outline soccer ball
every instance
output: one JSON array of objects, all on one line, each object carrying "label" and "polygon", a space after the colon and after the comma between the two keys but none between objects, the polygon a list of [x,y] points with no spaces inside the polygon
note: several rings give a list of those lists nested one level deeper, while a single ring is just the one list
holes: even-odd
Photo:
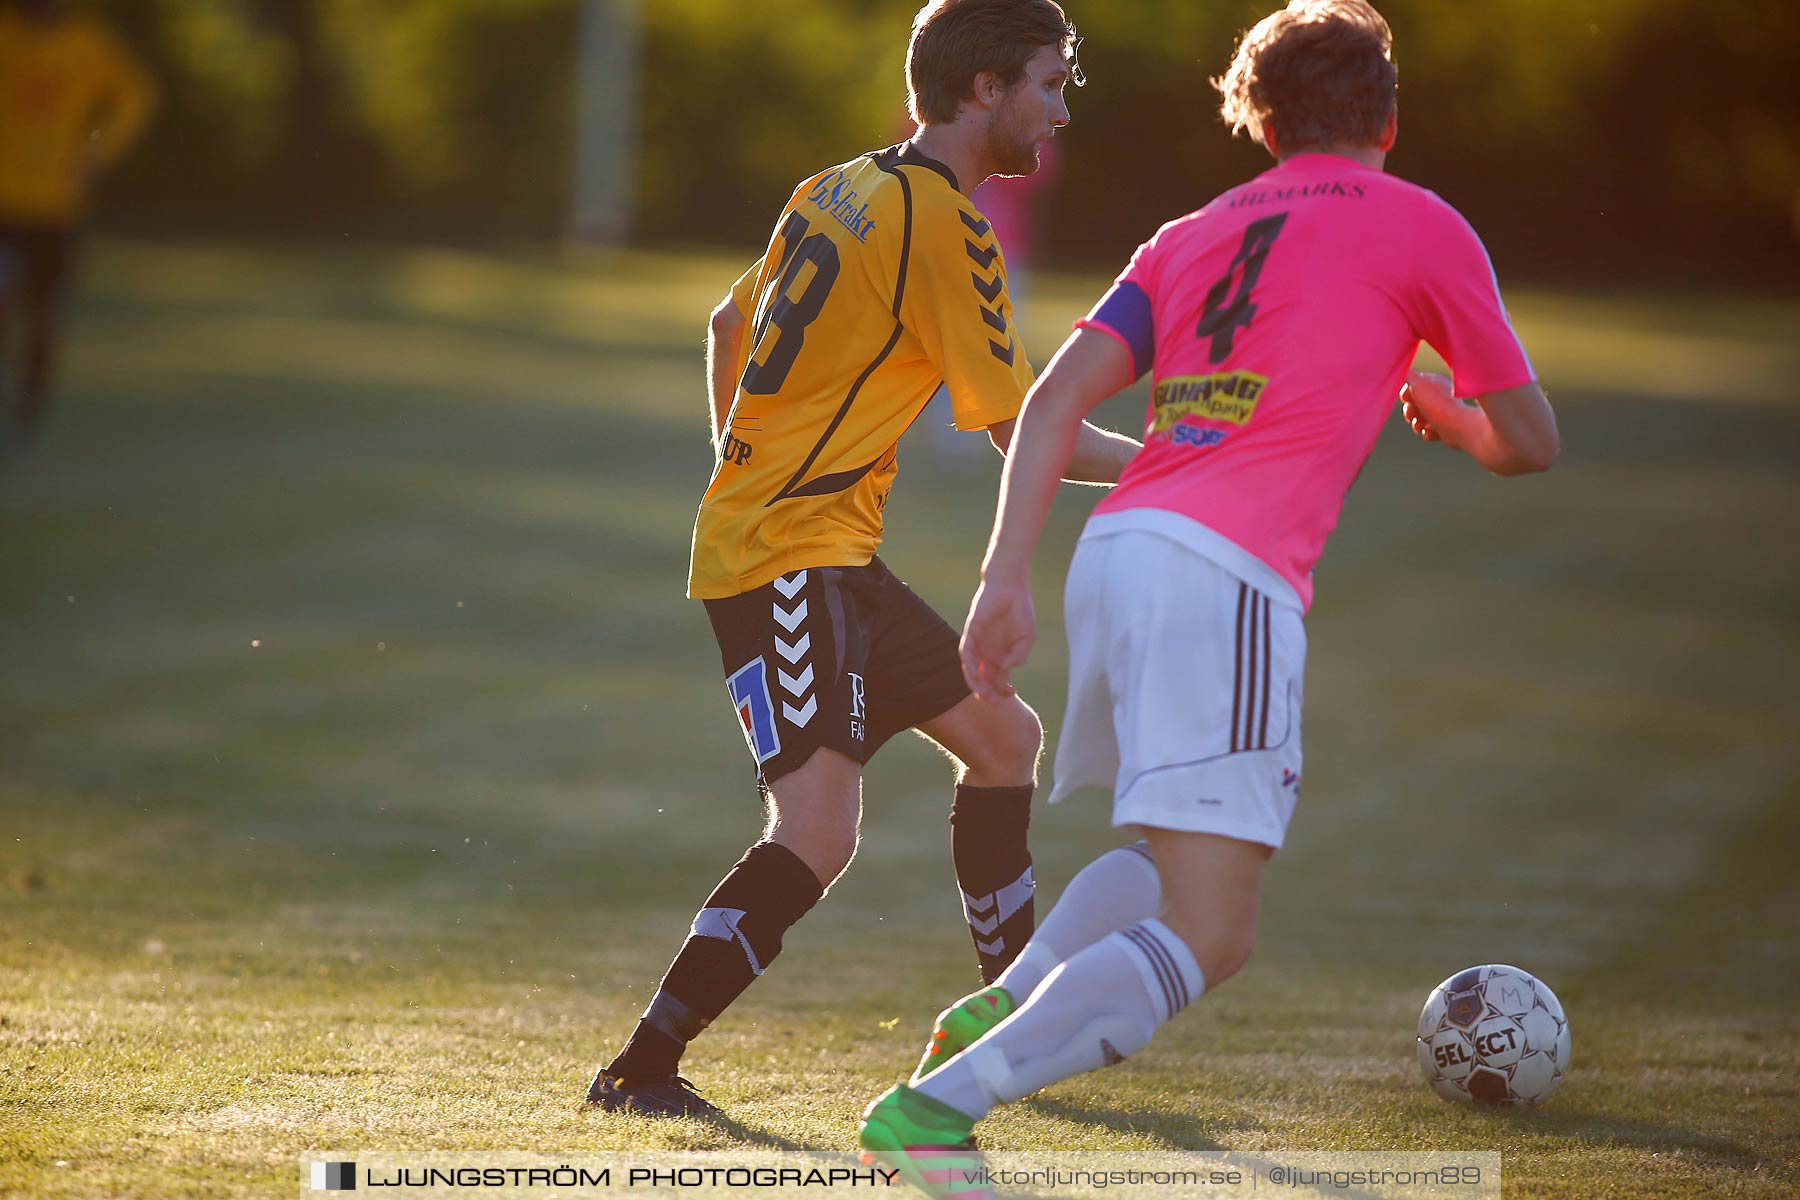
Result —
[{"label": "soccer ball", "polygon": [[1560,1002],[1547,986],[1523,970],[1503,964],[1471,967],[1448,978],[1430,993],[1419,1018],[1416,1045],[1418,1060],[1425,1079],[1441,1098],[1454,1102],[1533,1107],[1542,1104],[1556,1090],[1568,1069],[1571,1046],[1569,1026]]}]

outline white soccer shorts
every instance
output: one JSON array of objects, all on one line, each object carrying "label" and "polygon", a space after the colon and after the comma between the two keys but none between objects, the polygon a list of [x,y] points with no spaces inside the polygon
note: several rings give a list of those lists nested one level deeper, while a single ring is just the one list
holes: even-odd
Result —
[{"label": "white soccer shorts", "polygon": [[1111,787],[1114,793],[1113,823],[1222,835],[1280,848],[1297,799],[1302,765],[1301,724],[1306,638],[1301,610],[1270,596],[1187,546],[1155,533],[1133,529],[1082,537],[1072,561],[1066,589],[1065,616],[1070,649],[1069,700],[1055,759],[1054,803],[1080,787]]}]

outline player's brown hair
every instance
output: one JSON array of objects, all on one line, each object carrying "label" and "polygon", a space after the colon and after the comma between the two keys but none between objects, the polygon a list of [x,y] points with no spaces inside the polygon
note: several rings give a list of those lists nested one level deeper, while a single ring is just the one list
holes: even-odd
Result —
[{"label": "player's brown hair", "polygon": [[1265,18],[1242,35],[1226,75],[1211,81],[1222,94],[1222,117],[1235,134],[1247,130],[1253,140],[1267,148],[1264,127],[1274,125],[1281,152],[1337,145],[1377,145],[1396,104],[1397,70],[1392,60],[1392,33],[1385,19],[1365,0],[1291,0],[1285,8]]},{"label": "player's brown hair", "polygon": [[907,63],[910,113],[919,124],[953,123],[963,103],[973,97],[975,77],[986,70],[994,73],[1002,86],[1010,88],[1022,81],[1028,61],[1045,46],[1059,47],[1068,61],[1071,79],[1078,87],[1085,83],[1076,56],[1079,37],[1060,5],[1052,0],[932,0],[916,15]]}]

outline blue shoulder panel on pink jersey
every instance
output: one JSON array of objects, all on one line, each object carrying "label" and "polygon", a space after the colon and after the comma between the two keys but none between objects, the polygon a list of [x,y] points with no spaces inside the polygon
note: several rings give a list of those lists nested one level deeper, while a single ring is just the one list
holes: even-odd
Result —
[{"label": "blue shoulder panel on pink jersey", "polygon": [[1137,283],[1122,280],[1114,285],[1090,314],[1088,320],[1106,326],[1119,335],[1131,352],[1133,360],[1134,379],[1141,377],[1153,367],[1155,346],[1153,313],[1150,298]]}]

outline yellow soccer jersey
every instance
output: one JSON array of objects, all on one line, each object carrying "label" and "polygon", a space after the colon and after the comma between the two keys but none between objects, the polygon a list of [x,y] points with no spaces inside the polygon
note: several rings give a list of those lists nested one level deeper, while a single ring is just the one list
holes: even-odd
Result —
[{"label": "yellow soccer jersey", "polygon": [[724,433],[720,460],[700,506],[694,533],[689,595],[709,599],[734,596],[802,568],[868,564],[882,539],[882,512],[897,472],[897,442],[942,383],[947,384],[958,429],[979,430],[1017,416],[1034,377],[1013,326],[1003,257],[990,225],[960,192],[950,169],[905,143],[827,170],[801,184],[784,210],[765,257],[734,286],[733,299],[749,320],[740,380]]},{"label": "yellow soccer jersey", "polygon": [[38,23],[9,7],[0,7],[0,221],[55,226],[74,224],[84,213],[90,176],[120,156],[146,123],[155,99],[155,85],[133,55],[105,24],[78,13],[51,23]]}]

